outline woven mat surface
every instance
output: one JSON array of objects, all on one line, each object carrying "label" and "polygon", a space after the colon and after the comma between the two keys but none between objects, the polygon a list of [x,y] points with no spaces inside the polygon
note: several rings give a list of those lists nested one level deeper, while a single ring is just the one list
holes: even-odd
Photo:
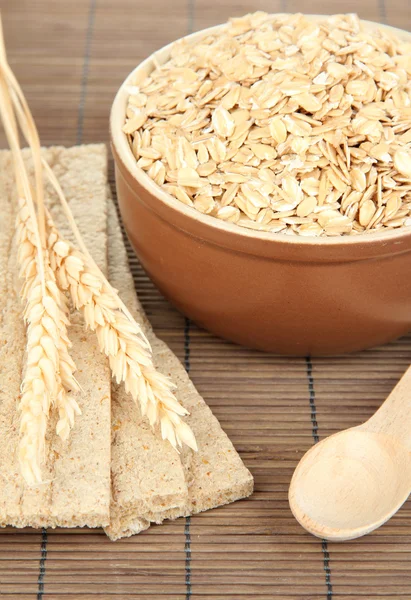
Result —
[{"label": "woven mat surface", "polygon": [[[259,599],[315,600],[338,598],[342,600],[411,599],[411,501],[385,527],[362,539],[340,545],[322,542],[305,533],[293,519],[287,504],[287,490],[292,471],[300,457],[317,439],[361,422],[372,414],[394,386],[411,361],[411,337],[374,350],[343,357],[307,360],[266,355],[228,344],[191,325],[165,301],[144,274],[130,250],[129,256],[138,292],[158,335],[164,339],[184,362],[200,392],[208,402],[255,477],[256,491],[251,499],[201,515],[160,526],[126,540],[111,543],[100,530],[0,531],[0,596],[5,599],[56,600],[65,596],[78,600],[122,598],[184,600],[203,597],[212,600]],[[225,21],[228,17],[259,9],[271,12],[309,11],[314,13],[359,12],[361,17],[411,30],[411,0],[397,0],[295,0],[55,0],[1,0],[1,5],[10,60],[32,106],[44,145],[108,141],[108,114],[115,91],[128,72],[144,57],[165,44],[192,31]],[[1,131],[0,147],[7,146]]]}]

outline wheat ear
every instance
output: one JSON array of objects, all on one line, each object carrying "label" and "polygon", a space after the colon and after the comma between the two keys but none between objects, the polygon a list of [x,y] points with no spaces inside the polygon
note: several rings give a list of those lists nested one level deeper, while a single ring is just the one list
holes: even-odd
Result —
[{"label": "wheat ear", "polygon": [[152,360],[151,349],[140,327],[134,320],[130,320],[121,310],[116,292],[106,282],[99,272],[90,266],[84,254],[76,249],[58,235],[57,230],[52,230],[50,237],[50,251],[60,287],[69,291],[74,304],[82,312],[87,326],[96,333],[101,351],[108,356],[111,369],[117,383],[124,382],[126,390],[134,399],[139,401],[142,414],[147,416],[152,427],[159,422],[163,439],[167,439],[175,448],[183,443],[196,450],[195,438],[190,428],[182,419],[188,412],[175,398],[171,381],[155,369]]},{"label": "wheat ear", "polygon": [[[16,236],[21,276],[25,279],[21,294],[25,303],[24,318],[27,325],[27,354],[22,386],[22,394],[19,406],[21,413],[19,460],[22,475],[29,484],[42,482],[41,464],[44,459],[47,422],[51,405],[56,402],[59,413],[57,432],[62,438],[66,438],[74,419],[74,414],[80,412],[75,399],[67,397],[66,390],[78,390],[78,385],[73,375],[75,366],[68,352],[67,324],[65,299],[57,285],[48,260],[48,253],[45,247],[45,226],[39,227],[31,187],[19,144],[16,121],[9,86],[8,69],[0,21],[0,112],[13,157],[17,189],[20,198],[16,226]],[[35,165],[36,189],[36,200],[39,212],[39,221],[44,214],[42,168],[40,149],[37,133],[29,124],[26,134],[29,140]],[[18,87],[17,96],[23,94]],[[13,98],[16,103],[16,93]]]},{"label": "wheat ear", "polygon": [[[39,135],[29,107],[19,84],[8,64],[5,50],[3,33],[0,19],[0,61],[11,91],[10,97],[18,118],[23,133],[29,145],[32,155],[35,169],[36,195],[36,202],[38,209],[39,233],[45,247],[46,243],[45,210],[44,203],[43,162],[42,158]],[[64,310],[61,316],[61,340],[56,340],[59,357],[59,373],[63,389],[59,389],[57,396],[57,405],[59,412],[59,420],[55,431],[64,439],[68,438],[70,428],[74,423],[74,413],[82,414],[76,402],[72,397],[68,398],[65,392],[80,390],[74,375],[75,365],[69,354],[68,349],[71,345],[68,339],[66,326],[69,322],[66,317],[68,313],[64,294],[55,288],[56,303]],[[48,280],[55,282],[55,276],[52,270],[48,268]],[[48,266],[49,260],[46,248],[42,248]]]},{"label": "wheat ear", "polygon": [[[75,364],[69,354],[69,349],[71,345],[67,336],[68,316],[69,312],[67,306],[65,296],[57,286],[55,292],[56,303],[61,307],[62,312],[59,325],[60,339],[55,339],[59,358],[57,378],[61,380],[56,400],[59,416],[59,420],[56,427],[56,433],[64,440],[68,438],[70,430],[74,423],[74,414],[81,414],[81,410],[73,397],[67,395],[67,392],[79,391],[79,386],[74,376]],[[27,105],[22,103],[21,91],[19,87],[12,99],[21,125],[31,149],[36,164],[40,164],[42,174],[43,161],[36,128],[32,117]],[[55,274],[50,267],[48,249],[44,252],[47,266],[48,281],[55,282]],[[43,206],[43,213],[46,214],[46,210]],[[43,191],[43,181],[40,187]]]},{"label": "wheat ear", "polygon": [[67,334],[68,323],[64,298],[56,283],[54,274],[46,258],[44,266],[44,290],[37,264],[36,248],[33,242],[34,228],[26,200],[21,200],[16,222],[16,232],[18,247],[18,258],[20,265],[20,275],[24,280],[21,295],[25,303],[24,318],[27,325],[27,361],[22,386],[22,395],[19,406],[21,413],[21,437],[19,449],[19,461],[23,477],[30,484],[42,481],[40,465],[44,459],[46,426],[51,406],[56,403],[59,415],[56,431],[63,439],[67,439],[70,429],[74,423],[74,414],[80,414],[80,410],[75,399],[67,394],[67,390],[78,391],[79,387],[74,375],[75,365],[68,352],[70,344]]},{"label": "wheat ear", "polygon": [[27,212],[26,203],[22,200],[17,218],[17,239],[19,247],[20,276],[24,278],[24,284],[22,288],[21,295],[26,304],[24,314],[24,318],[28,325],[27,334],[27,344],[29,349],[32,344],[39,344],[43,350],[42,354],[37,350],[40,360],[46,357],[49,361],[48,370],[49,392],[52,404],[56,403],[59,418],[56,427],[56,433],[65,441],[69,436],[70,430],[74,424],[75,414],[80,415],[81,411],[74,397],[67,392],[80,392],[80,387],[74,375],[76,368],[75,364],[69,353],[71,343],[68,337],[67,328],[69,324],[67,302],[66,298],[57,285],[55,274],[50,264],[48,254],[45,258],[44,270],[45,280],[45,294],[41,290],[38,274],[34,268],[33,262],[34,250],[30,225],[30,218]]},{"label": "wheat ear", "polygon": [[[68,290],[76,308],[82,311],[87,326],[97,334],[100,348],[108,357],[112,372],[118,383],[124,382],[126,390],[140,405],[142,414],[147,416],[152,427],[159,422],[163,439],[167,439],[175,449],[184,443],[193,449],[197,450],[195,438],[189,426],[181,419],[189,413],[177,400],[173,392],[175,388],[169,379],[157,371],[153,364],[151,347],[140,326],[132,317],[117,294],[91,258],[75,248],[61,237],[58,231],[49,219],[49,248],[53,268],[57,275],[57,280],[61,289]],[[69,210],[64,194],[55,175],[47,164],[43,163],[46,172],[65,209]],[[69,220],[74,219],[69,212]],[[80,236],[75,226],[75,233]]]}]

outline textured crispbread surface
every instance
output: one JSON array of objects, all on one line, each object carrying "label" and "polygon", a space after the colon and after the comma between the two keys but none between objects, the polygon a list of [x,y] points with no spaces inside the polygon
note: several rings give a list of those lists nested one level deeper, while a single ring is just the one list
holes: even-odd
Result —
[{"label": "textured crispbread surface", "polygon": [[[146,419],[142,418],[138,407],[124,389],[124,385],[119,386],[112,382],[112,502],[110,514],[110,526],[105,530],[112,539],[134,534],[148,527],[149,521],[138,517],[148,512],[171,510],[177,508],[182,509],[188,498],[188,493],[184,470],[179,455],[170,447],[169,443],[153,433]],[[137,299],[132,278],[129,269],[122,236],[113,202],[109,198],[108,202],[109,266],[109,280],[119,292],[123,300],[152,341],[154,335],[148,320]]]},{"label": "textured crispbread surface", "polygon": [[[26,341],[22,315],[22,305],[19,295],[20,282],[17,276],[16,250],[13,238],[15,214],[15,194],[11,157],[9,151],[1,151],[0,156],[0,409],[0,524],[5,525],[43,527],[68,526],[99,526],[107,524],[109,516],[110,476],[110,376],[106,359],[100,354],[94,334],[86,332],[80,315],[73,316],[69,334],[73,347],[71,352],[78,369],[76,376],[83,390],[78,399],[82,411],[67,442],[62,442],[54,433],[55,421],[51,421],[47,436],[47,455],[43,471],[44,483],[34,488],[28,488],[19,473],[17,454],[19,435],[19,416],[17,412]],[[106,150],[104,144],[69,148],[55,147],[44,150],[44,155],[59,178],[84,239],[95,259],[104,270],[107,266],[106,203]],[[56,223],[65,237],[70,238],[70,232],[55,197],[49,190],[46,199]],[[25,156],[31,169],[29,155],[26,150]]]},{"label": "textured crispbread surface", "polygon": [[191,412],[188,421],[196,436],[199,448],[198,454],[185,447],[179,456],[166,442],[162,442],[141,420],[139,409],[125,396],[122,388],[113,390],[112,417],[113,423],[112,472],[112,486],[113,500],[111,508],[110,525],[105,531],[111,539],[117,539],[137,533],[148,527],[151,521],[160,522],[165,519],[196,513],[246,497],[252,493],[253,479],[229,439],[192,383],[183,366],[166,344],[156,338],[136,294],[114,205],[109,199],[108,215],[109,278],[133,314],[142,325],[152,346],[156,367],[163,373],[171,377],[177,387],[177,398]]},{"label": "textured crispbread surface", "polygon": [[[24,358],[25,330],[22,322],[13,227],[15,217],[14,192],[11,159],[8,152],[1,152],[0,159],[3,174],[0,180],[0,289],[1,331],[0,451],[5,458],[0,467],[0,478],[4,492],[0,500],[0,522],[5,525],[44,527],[88,525],[92,526],[107,525],[110,482],[110,376],[106,360],[99,352],[94,334],[86,333],[81,317],[73,314],[70,335],[73,342],[72,354],[78,367],[78,378],[84,391],[79,400],[83,413],[77,420],[69,441],[63,444],[49,426],[47,459],[44,466],[45,484],[29,490],[20,477],[17,463],[18,425],[17,406]],[[122,386],[112,384],[113,402],[111,419],[112,453],[111,468],[112,496],[108,534],[114,540],[148,528],[151,522],[202,511],[249,495],[252,490],[252,478],[213,415],[190,381],[182,365],[165,344],[156,338],[136,295],[114,206],[109,199],[109,273],[111,281],[144,328],[152,344],[157,368],[172,377],[178,387],[177,397],[191,412],[189,420],[201,449],[197,455],[185,448],[180,456],[152,431]],[[107,269],[106,226],[106,152],[103,145],[68,148],[50,148],[44,154],[59,178],[88,247],[103,270]],[[65,237],[71,237],[60,207],[51,193],[46,199],[56,222]]]}]

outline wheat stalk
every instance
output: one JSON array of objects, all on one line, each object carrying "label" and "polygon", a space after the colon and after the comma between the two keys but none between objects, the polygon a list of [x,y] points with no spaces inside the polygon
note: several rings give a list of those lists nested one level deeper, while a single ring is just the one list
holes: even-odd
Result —
[{"label": "wheat stalk", "polygon": [[44,196],[44,188],[42,174],[42,167],[39,136],[26,100],[19,84],[13,72],[8,64],[1,17],[0,14],[0,62],[1,76],[4,81],[4,90],[9,99],[6,103],[6,118],[11,119],[11,124],[18,140],[16,121],[13,111],[14,97],[12,104],[10,100],[14,94],[18,98],[19,103],[27,116],[28,126],[27,132],[23,131],[23,133],[31,147],[35,173],[35,192],[38,214],[38,229],[40,238],[44,244],[46,238],[45,225]]},{"label": "wheat stalk", "polygon": [[34,205],[34,199],[19,142],[13,103],[18,103],[20,115],[28,109],[21,91],[7,64],[2,31],[0,21],[0,112],[13,157],[16,183],[20,200],[16,223],[16,237],[21,276],[24,280],[21,295],[25,303],[24,318],[27,325],[27,343],[26,362],[21,389],[22,395],[18,406],[21,413],[19,456],[20,470],[28,484],[42,482],[41,464],[44,459],[47,422],[51,405],[56,404],[59,414],[56,432],[65,440],[74,422],[74,414],[81,412],[75,400],[67,395],[67,390],[78,390],[79,386],[74,377],[75,366],[68,352],[70,344],[67,334],[66,300],[56,283],[55,276],[50,266],[47,249],[44,216],[42,166],[38,135],[32,119],[28,118],[24,132],[31,148],[35,167],[37,217]]},{"label": "wheat stalk", "polygon": [[[26,366],[22,384],[22,396],[18,406],[21,412],[19,454],[19,461],[22,474],[29,484],[41,481],[41,472],[40,465],[44,455],[44,451],[47,417],[50,401],[42,370],[39,364],[38,356],[43,350],[31,337],[31,343],[27,345]],[[42,246],[36,218],[32,196],[16,134],[16,125],[6,84],[4,80],[0,77],[0,111],[13,156],[13,160],[17,189],[20,197],[25,197],[25,210],[21,217],[21,222],[17,222],[17,234],[20,243],[19,254],[19,260],[24,266],[25,277],[36,278],[40,285],[41,297],[45,292],[44,259]],[[34,314],[30,315],[30,310],[26,310],[26,319],[34,324],[37,318]],[[32,292],[34,296],[34,286],[27,290],[27,298]],[[34,306],[30,302],[30,309]]]},{"label": "wheat stalk", "polygon": [[[68,317],[68,310],[65,296],[57,286],[54,272],[50,266],[50,259],[48,251],[44,251],[46,264],[45,268],[46,282],[46,286],[52,287],[55,301],[59,308],[60,313],[56,322],[58,329],[58,335],[55,340],[58,358],[58,363],[55,364],[56,372],[58,392],[56,396],[56,402],[59,414],[59,420],[56,426],[56,432],[64,441],[68,438],[71,427],[73,427],[75,414],[81,414],[81,411],[76,401],[72,396],[68,396],[67,392],[79,391],[80,388],[74,374],[76,369],[75,364],[69,353],[69,349],[71,345],[67,335],[67,327],[70,323]],[[33,155],[39,155],[39,161],[42,166],[42,160],[40,147],[36,148],[36,142],[32,140],[38,140],[37,131],[33,135],[31,130],[35,130],[34,123],[27,120],[25,129]],[[19,116],[21,122],[23,113],[18,100],[15,103],[17,107]],[[45,216],[46,211],[43,206],[43,212]]]}]

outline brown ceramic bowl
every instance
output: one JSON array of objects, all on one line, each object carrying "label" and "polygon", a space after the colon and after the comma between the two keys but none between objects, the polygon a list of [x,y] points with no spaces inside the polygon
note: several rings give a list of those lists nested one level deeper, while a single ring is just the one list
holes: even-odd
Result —
[{"label": "brown ceramic bowl", "polygon": [[[159,187],[138,167],[122,130],[128,93],[124,86],[140,81],[154,68],[151,56],[138,66],[123,83],[114,101],[111,114],[112,147],[115,160],[117,193],[125,228],[138,257],[148,274],[164,295],[183,313],[199,325],[222,337],[249,347],[291,355],[324,355],[354,351],[384,343],[404,334],[411,329],[411,228],[353,237],[323,238],[296,237],[247,230],[200,213],[177,200]],[[156,52],[156,60],[161,63],[169,57],[170,45]],[[394,30],[398,35],[411,41],[411,33]],[[199,32],[188,37],[193,42],[205,33]]]}]

